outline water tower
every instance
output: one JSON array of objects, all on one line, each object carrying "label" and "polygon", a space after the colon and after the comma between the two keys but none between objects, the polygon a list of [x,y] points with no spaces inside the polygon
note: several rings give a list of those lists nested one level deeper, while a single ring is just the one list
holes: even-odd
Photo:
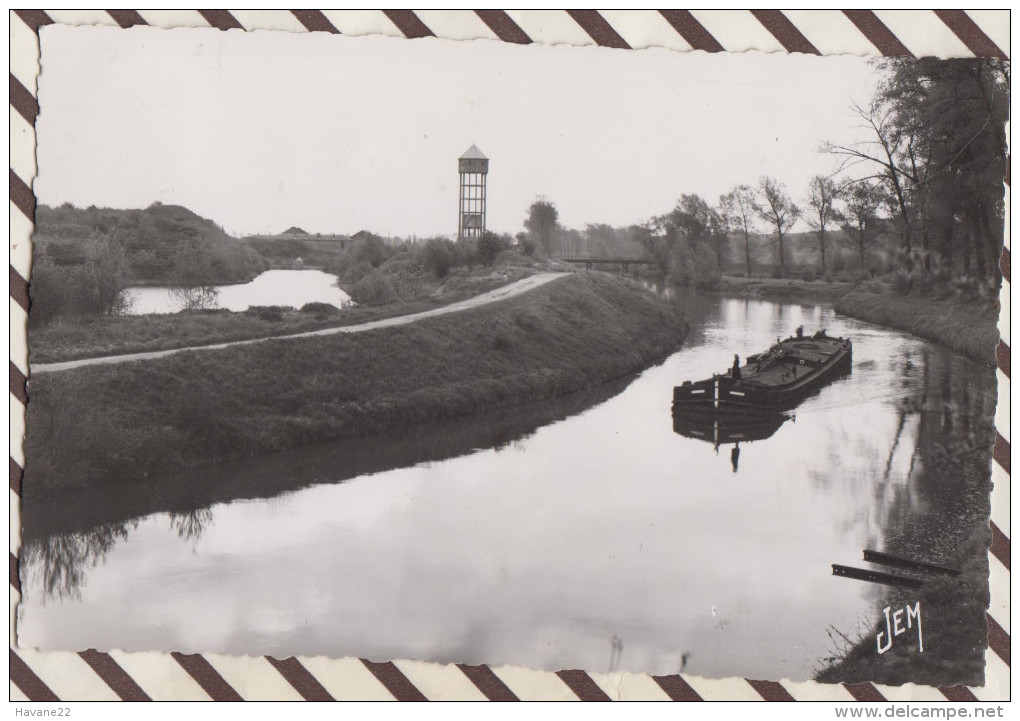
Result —
[{"label": "water tower", "polygon": [[478,239],[486,229],[486,181],[488,169],[488,159],[474,144],[459,159],[460,188],[459,201],[458,239]]}]

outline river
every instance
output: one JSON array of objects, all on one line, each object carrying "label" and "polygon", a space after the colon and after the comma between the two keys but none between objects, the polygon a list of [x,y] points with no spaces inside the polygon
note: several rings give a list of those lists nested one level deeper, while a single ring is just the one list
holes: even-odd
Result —
[{"label": "river", "polygon": [[[402,658],[542,668],[803,679],[812,677],[834,651],[831,632],[853,634],[880,621],[885,587],[830,575],[832,562],[860,566],[862,549],[889,550],[940,562],[987,516],[987,467],[952,473],[944,455],[975,437],[984,438],[995,408],[995,374],[962,357],[904,334],[835,315],[831,308],[693,295],[684,300],[693,329],[682,350],[638,375],[576,396],[379,437],[307,448],[62,503],[60,508],[26,510],[19,643],[44,648],[205,651],[238,654],[357,656],[379,661]],[[742,444],[739,451],[674,432],[670,410],[672,385],[726,369],[735,354],[758,352],[801,325],[854,339],[854,371],[807,400],[767,438]]]},{"label": "river", "polygon": [[[327,303],[341,308],[350,301],[349,295],[339,288],[335,275],[312,269],[289,270],[279,269],[266,271],[247,283],[213,286],[202,307],[227,309],[233,311],[243,311],[253,306],[287,306],[299,308],[308,303],[315,302]],[[163,286],[137,286],[125,289],[129,303],[126,312],[133,315],[175,313],[185,308],[188,303],[188,289]]]}]

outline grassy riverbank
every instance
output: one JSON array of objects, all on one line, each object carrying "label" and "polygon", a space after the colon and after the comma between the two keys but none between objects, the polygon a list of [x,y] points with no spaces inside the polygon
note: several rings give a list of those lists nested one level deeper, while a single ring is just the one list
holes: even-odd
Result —
[{"label": "grassy riverbank", "polygon": [[402,326],[348,335],[269,341],[251,346],[180,354],[159,360],[86,368],[37,376],[32,380],[28,418],[25,494],[54,494],[65,488],[86,488],[117,481],[143,482],[148,475],[285,449],[310,442],[380,433],[399,426],[565,394],[633,372],[667,355],[678,346],[687,331],[680,310],[668,302],[599,273],[565,277],[519,296],[479,308]]},{"label": "grassy riverbank", "polygon": [[791,279],[769,279],[726,276],[721,281],[720,292],[762,299],[806,303],[831,303],[838,314],[897,329],[944,346],[956,352],[989,366],[995,366],[994,350],[999,337],[995,311],[986,304],[955,297],[939,300],[932,298],[894,293],[888,284],[878,279],[859,284]]},{"label": "grassy riverbank", "polygon": [[957,299],[938,300],[893,294],[888,291],[876,293],[865,290],[856,290],[843,296],[834,302],[836,312],[869,322],[898,329],[941,345],[990,367],[995,367],[995,349],[999,336],[994,311],[979,303],[970,303]]},{"label": "grassy riverbank", "polygon": [[30,363],[47,363],[103,356],[197,346],[299,333],[325,328],[352,325],[423,311],[457,302],[511,283],[532,273],[531,269],[512,268],[494,272],[454,273],[430,295],[408,302],[400,301],[380,306],[353,306],[342,311],[325,304],[315,304],[304,310],[276,306],[256,307],[243,312],[223,310],[193,310],[167,314],[82,316],[35,325],[30,328]]}]

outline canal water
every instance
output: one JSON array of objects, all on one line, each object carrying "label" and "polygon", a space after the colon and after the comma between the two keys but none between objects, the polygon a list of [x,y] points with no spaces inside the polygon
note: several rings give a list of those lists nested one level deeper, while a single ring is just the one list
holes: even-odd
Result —
[{"label": "canal water", "polygon": [[[836,652],[831,636],[860,633],[880,621],[885,587],[830,575],[833,562],[859,566],[865,547],[942,561],[987,517],[987,461],[968,466],[953,457],[969,444],[986,442],[995,404],[995,374],[957,355],[900,333],[837,316],[829,308],[704,296],[683,299],[693,328],[684,348],[655,368],[581,395],[374,438],[325,445],[162,480],[158,494],[137,489],[28,513],[22,564],[21,644],[43,648],[205,651],[238,654],[357,656],[379,661],[404,658],[540,668],[808,679]],[[757,352],[801,325],[854,339],[854,371],[805,401],[769,437],[741,444],[739,450],[675,432],[670,412],[672,385],[725,369],[736,354]]]},{"label": "canal water", "polygon": [[[287,306],[297,308],[311,302],[327,303],[340,308],[350,301],[349,295],[339,288],[335,276],[318,270],[278,270],[265,271],[248,283],[214,286],[213,300],[204,307],[225,309],[233,311],[243,311],[253,306]],[[185,308],[187,304],[186,289],[162,286],[140,286],[126,289],[129,300],[127,313],[135,315],[175,313]]]}]

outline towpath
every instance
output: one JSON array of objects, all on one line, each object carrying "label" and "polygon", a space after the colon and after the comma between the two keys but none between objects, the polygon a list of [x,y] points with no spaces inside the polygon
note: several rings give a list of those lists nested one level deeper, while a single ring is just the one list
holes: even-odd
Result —
[{"label": "towpath", "polygon": [[206,351],[253,344],[273,340],[302,338],[361,332],[382,328],[404,325],[425,319],[475,308],[522,294],[570,273],[539,273],[480,295],[430,310],[353,325],[329,328],[292,334],[287,334],[208,345],[192,346],[172,349],[88,358],[68,361],[36,364],[31,365],[30,372],[34,375],[42,373],[61,371],[95,365],[105,365],[162,358],[178,353],[189,351]]}]

